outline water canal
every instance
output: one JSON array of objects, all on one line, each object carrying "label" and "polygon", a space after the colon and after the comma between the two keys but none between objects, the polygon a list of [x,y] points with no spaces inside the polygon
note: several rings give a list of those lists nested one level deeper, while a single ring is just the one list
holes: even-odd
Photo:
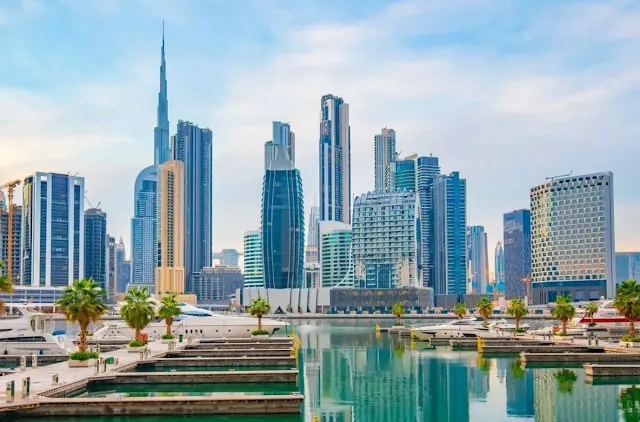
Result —
[{"label": "water canal", "polygon": [[[412,348],[410,340],[375,333],[370,320],[316,320],[295,322],[301,339],[301,385],[277,384],[265,389],[264,385],[236,384],[219,385],[149,386],[142,385],[96,388],[85,393],[94,397],[106,394],[139,395],[194,395],[219,392],[247,393],[252,392],[277,393],[299,388],[305,395],[303,416],[222,417],[218,416],[181,417],[182,422],[247,422],[251,421],[310,422],[317,416],[322,422],[445,422],[512,422],[525,421],[548,422],[615,422],[640,420],[640,388],[631,387],[628,380],[606,385],[590,385],[585,383],[584,372],[580,367],[542,367],[522,369],[516,356],[478,358],[477,352],[453,352],[447,348],[420,350],[419,343]],[[64,422],[173,422],[176,417],[102,417],[63,418]],[[40,418],[38,422],[63,422],[60,418]],[[20,422],[36,422],[36,419],[20,419]]]}]

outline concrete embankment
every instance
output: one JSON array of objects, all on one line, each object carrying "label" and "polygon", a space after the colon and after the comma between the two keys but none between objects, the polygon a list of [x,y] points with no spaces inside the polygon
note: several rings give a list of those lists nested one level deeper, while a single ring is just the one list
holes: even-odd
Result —
[{"label": "concrete embankment", "polygon": [[[485,347],[500,347],[527,346],[525,347],[534,346],[543,346],[547,347],[555,345],[550,341],[546,341],[527,339],[523,339],[519,340],[515,339],[485,339],[483,342]],[[478,340],[450,340],[449,343],[453,350],[477,350]]]},{"label": "concrete embankment", "polygon": [[185,350],[201,350],[205,351],[212,350],[231,350],[235,349],[252,350],[258,349],[261,350],[286,349],[292,349],[292,343],[290,342],[250,343],[224,343],[220,342],[218,343],[212,343],[200,344],[196,346],[187,346]]},{"label": "concrete embankment", "polygon": [[621,362],[631,363],[635,362],[640,363],[640,354],[620,353],[540,353],[525,352],[521,353],[521,361],[526,364],[535,363],[585,363],[616,362],[623,363]]},{"label": "concrete embankment", "polygon": [[275,356],[287,357],[291,355],[291,348],[271,349],[267,350],[261,349],[251,349],[239,348],[237,349],[220,349],[216,350],[196,349],[191,349],[168,352],[164,357],[171,358],[196,357],[235,357],[252,356],[277,357]]},{"label": "concrete embankment", "polygon": [[291,368],[295,365],[295,358],[290,356],[284,357],[261,357],[210,357],[188,358],[163,358],[146,360],[137,364],[146,368],[153,367],[157,368],[170,367],[204,367],[227,366],[245,367],[246,366],[279,366]]},{"label": "concrete embankment", "polygon": [[640,365],[636,364],[620,364],[616,365],[602,364],[585,364],[584,367],[586,377],[635,377],[640,378]]},{"label": "concrete embankment", "polygon": [[[37,355],[38,364],[50,364],[55,363],[64,362],[68,360],[68,355]],[[0,355],[0,363],[14,364],[19,367],[22,355]],[[27,359],[27,364],[32,365],[32,355],[24,355]]]},{"label": "concrete embankment", "polygon": [[558,345],[547,346],[541,345],[513,344],[515,345],[501,346],[483,346],[483,354],[518,354],[522,352],[537,353],[586,353],[590,352],[595,353],[604,353],[604,348]]}]

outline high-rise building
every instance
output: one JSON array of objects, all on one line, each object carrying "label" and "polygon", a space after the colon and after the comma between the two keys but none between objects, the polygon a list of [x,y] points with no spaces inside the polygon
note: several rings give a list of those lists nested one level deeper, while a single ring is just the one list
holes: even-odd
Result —
[{"label": "high-rise building", "polygon": [[[22,207],[13,205],[13,222],[11,254],[8,253],[9,243],[9,232],[8,228],[9,218],[8,209],[5,203],[4,206],[0,205],[0,262],[8,263],[11,258],[11,279],[15,285],[20,283],[21,265]],[[0,192],[0,202],[4,201],[1,190]],[[8,271],[8,265],[3,271]]]},{"label": "high-rise building", "polygon": [[264,167],[265,171],[269,169],[271,165],[271,163],[275,158],[276,148],[276,144],[272,141],[267,141],[264,145]]},{"label": "high-rise building", "polygon": [[157,264],[155,282],[155,293],[160,294],[168,293],[177,294],[185,294],[185,282],[184,213],[185,209],[184,196],[184,165],[182,161],[172,160],[158,166],[157,219],[158,235],[157,233],[158,251]]},{"label": "high-rise building", "polygon": [[114,237],[108,235],[107,244],[107,274],[106,289],[107,295],[106,299],[107,303],[115,303],[116,299],[116,293],[118,277],[117,256],[117,245]]},{"label": "high-rise building", "polygon": [[117,274],[118,278],[116,286],[116,293],[122,293],[126,292],[126,287],[130,280],[130,266],[127,265],[126,254],[125,246],[122,237],[120,237],[117,248],[116,252],[116,256]]},{"label": "high-rise building", "polygon": [[84,254],[85,230],[84,221],[84,178],[62,174],[38,172],[26,178],[23,185],[22,246],[22,283],[26,285],[45,287],[67,286],[84,275],[85,270]]},{"label": "high-rise building", "polygon": [[374,168],[375,172],[375,179],[374,181],[375,185],[374,190],[389,190],[390,188],[389,183],[385,184],[386,177],[384,176],[390,171],[389,169],[390,163],[396,159],[396,134],[394,130],[386,127],[382,129],[380,134],[374,136],[374,154],[375,164]]},{"label": "high-rise building", "polygon": [[350,224],[332,221],[321,221],[319,225],[320,241],[319,252],[320,274],[322,287],[353,287],[353,263],[351,251],[352,233]]},{"label": "high-rise building", "polygon": [[220,252],[214,254],[214,259],[218,259],[220,262],[220,264],[229,267],[239,267],[239,261],[240,253],[235,249],[224,249]]},{"label": "high-rise building", "polygon": [[623,252],[615,254],[615,276],[616,286],[620,284],[622,281],[629,280],[640,280],[640,252]]},{"label": "high-rise building", "polygon": [[300,288],[303,282],[304,258],[304,209],[302,179],[299,172],[288,157],[286,150],[283,146],[278,146],[275,159],[271,164],[270,169],[265,172],[262,199],[262,251],[264,271],[265,288]]},{"label": "high-rise building", "polygon": [[290,124],[277,121],[272,122],[273,134],[273,144],[283,146],[286,150],[290,160],[291,160],[295,166],[295,133],[291,131]]},{"label": "high-rise building", "polygon": [[318,230],[319,216],[319,208],[315,205],[311,207],[310,211],[308,227],[308,239],[307,246],[317,247],[319,244],[319,234]]},{"label": "high-rise building", "polygon": [[203,268],[197,280],[195,287],[195,293],[198,299],[198,303],[228,303],[231,295],[236,293],[236,289],[243,289],[243,276],[239,267],[231,267],[224,265],[219,265],[214,267],[207,267]]},{"label": "high-rise building", "polygon": [[339,221],[350,224],[351,210],[351,165],[350,142],[349,107],[342,98],[330,94],[322,97],[321,101],[320,120],[319,165],[320,200],[320,221]]},{"label": "high-rise building", "polygon": [[379,191],[369,192],[355,198],[352,231],[352,250],[354,266],[354,282],[358,287],[375,288],[415,287],[421,286],[419,269],[420,221],[419,204],[413,191],[402,190],[389,192]]},{"label": "high-rise building", "polygon": [[264,287],[264,282],[262,258],[262,249],[261,230],[254,230],[245,232],[244,237],[244,287]]},{"label": "high-rise building", "polygon": [[603,296],[611,299],[615,294],[614,221],[613,190],[613,175],[610,171],[593,174],[557,177],[531,189],[530,195],[531,203],[531,292],[534,304],[544,304],[555,301],[558,294],[570,294],[575,301],[595,300]]},{"label": "high-rise building", "polygon": [[213,192],[212,186],[213,180],[212,165],[212,133],[210,129],[202,129],[190,122],[179,120],[174,141],[174,149],[175,159],[184,162],[184,220],[185,224],[184,235],[185,272],[186,280],[185,292],[192,293],[193,289],[193,274],[201,271],[202,267],[212,267],[213,241],[212,237],[213,229],[213,204],[212,200]]},{"label": "high-rise building", "polygon": [[308,264],[319,263],[319,252],[318,247],[314,246],[306,246],[305,249],[305,264]]},{"label": "high-rise building", "polygon": [[102,289],[107,290],[107,282],[108,272],[107,268],[108,262],[107,258],[108,246],[107,242],[108,238],[107,231],[107,214],[100,209],[92,208],[85,211],[84,221],[85,227],[85,266],[84,279],[90,278],[99,283]]},{"label": "high-rise building", "polygon": [[504,214],[503,220],[504,262],[505,299],[524,298],[526,293],[526,284],[531,275],[531,212],[527,209],[520,209]]},{"label": "high-rise building", "polygon": [[153,165],[146,168],[137,176],[134,188],[134,215],[132,219],[131,236],[131,284],[148,286],[153,291],[155,283],[155,272],[157,265],[157,231],[156,222],[157,206],[156,202],[157,184],[157,167]]},{"label": "high-rise building", "polygon": [[502,242],[498,241],[495,248],[494,253],[494,270],[496,287],[500,283],[504,283],[505,278],[504,259],[504,251],[502,246]]},{"label": "high-rise building", "polygon": [[162,43],[161,52],[160,79],[160,86],[158,95],[157,118],[157,124],[154,130],[154,162],[156,166],[162,164],[167,161],[171,160],[171,154],[169,128],[168,103],[168,99],[166,73],[165,48],[164,31],[164,23],[163,25]]},{"label": "high-rise building", "polygon": [[466,234],[467,221],[466,214],[466,179],[460,178],[458,171],[447,175],[441,175],[436,178],[433,185],[434,231],[434,294],[462,295],[467,293],[467,257]]},{"label": "high-rise building", "polygon": [[487,235],[484,230],[484,226],[469,226],[467,229],[467,242],[469,266],[468,275],[469,279],[468,286],[471,286],[471,290],[476,293],[487,293],[487,287],[489,280],[488,253],[487,242]]}]

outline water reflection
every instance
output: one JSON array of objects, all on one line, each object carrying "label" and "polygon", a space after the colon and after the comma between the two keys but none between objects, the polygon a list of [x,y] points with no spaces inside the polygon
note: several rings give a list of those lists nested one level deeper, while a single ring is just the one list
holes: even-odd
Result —
[{"label": "water reflection", "polygon": [[442,348],[435,350],[420,350],[420,341],[412,347],[411,341],[383,334],[378,337],[368,325],[362,326],[357,322],[351,328],[343,320],[339,326],[326,322],[306,323],[300,330],[302,345],[305,403],[305,420],[312,421],[315,415],[323,422],[353,421],[358,422],[388,422],[405,421],[428,422],[510,422],[522,421],[551,422],[595,422],[640,421],[640,389],[624,388],[614,385],[586,385],[583,369],[523,368],[518,359],[483,357],[474,352],[455,352]]}]

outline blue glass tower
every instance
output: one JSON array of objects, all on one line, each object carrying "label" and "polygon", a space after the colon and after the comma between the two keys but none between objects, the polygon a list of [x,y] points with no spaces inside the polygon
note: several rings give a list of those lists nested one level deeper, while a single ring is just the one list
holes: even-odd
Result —
[{"label": "blue glass tower", "polygon": [[270,169],[266,170],[264,178],[262,200],[262,251],[264,270],[264,287],[269,288],[300,288],[303,282],[304,262],[304,209],[302,179],[299,172],[288,157],[286,150],[283,146],[277,146],[276,157],[272,162]]},{"label": "blue glass tower", "polygon": [[164,31],[164,21],[163,23],[163,29],[161,53],[160,78],[160,86],[158,95],[157,118],[157,125],[154,130],[154,161],[155,165],[161,164],[171,159],[169,128],[168,105],[168,99],[166,73],[165,48]]},{"label": "blue glass tower", "polygon": [[505,289],[505,298],[508,299],[525,297],[526,293],[525,279],[531,275],[531,212],[527,209],[521,209],[504,214],[503,223],[504,235],[504,267]]},{"label": "blue glass tower", "polygon": [[106,289],[107,271],[107,214],[100,209],[94,208],[86,210],[84,219],[85,225],[85,267],[84,278],[90,278],[99,283],[101,288]]},{"label": "blue glass tower", "polygon": [[156,228],[156,220],[157,208],[156,204],[157,182],[157,166],[153,165],[144,169],[137,177],[134,188],[134,216],[131,223],[131,283],[147,285],[153,292],[155,279],[155,269],[157,264],[156,241],[157,237]]}]

